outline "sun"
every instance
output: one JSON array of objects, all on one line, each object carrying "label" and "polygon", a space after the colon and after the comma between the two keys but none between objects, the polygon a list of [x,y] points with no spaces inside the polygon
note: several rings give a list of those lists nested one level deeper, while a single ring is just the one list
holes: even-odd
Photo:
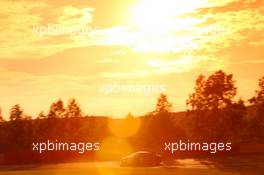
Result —
[{"label": "sun", "polygon": [[[169,52],[181,52],[182,50],[189,49],[190,45],[194,45],[192,35],[188,35],[186,32],[194,30],[197,24],[199,24],[202,20],[187,14],[193,13],[207,2],[207,0],[186,0],[182,1],[176,0],[137,0],[134,4],[130,6],[129,10],[129,14],[128,23],[129,32],[133,33],[133,40],[132,44],[134,49],[139,52],[156,52],[160,53]],[[152,66],[156,65],[156,63],[151,63]]]},{"label": "sun", "polygon": [[173,16],[169,10],[161,10],[161,1],[151,1],[153,2],[148,1],[144,1],[144,2],[138,4],[132,7],[131,8],[131,20],[132,22],[139,30],[149,32],[161,32],[165,30],[168,30],[171,25],[173,21]]},{"label": "sun", "polygon": [[180,16],[189,12],[193,11],[201,5],[203,1],[201,0],[187,0],[183,1],[173,0],[139,0],[135,5],[131,6],[130,11],[130,21],[136,28],[142,32],[158,33],[168,32],[174,30],[177,28],[181,28],[184,24],[179,22]]}]

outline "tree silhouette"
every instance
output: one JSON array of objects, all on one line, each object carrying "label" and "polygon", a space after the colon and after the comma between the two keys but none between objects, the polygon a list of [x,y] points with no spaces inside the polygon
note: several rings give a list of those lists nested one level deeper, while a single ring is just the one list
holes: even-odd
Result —
[{"label": "tree silhouette", "polygon": [[154,113],[155,115],[164,114],[170,113],[172,110],[172,103],[169,102],[166,95],[162,93],[159,97],[156,104],[156,109],[155,107]]},{"label": "tree silhouette", "polygon": [[70,118],[73,117],[80,117],[82,116],[82,112],[80,107],[78,103],[77,104],[76,99],[72,98],[74,99],[71,99],[69,100],[65,115],[65,116]]},{"label": "tree silhouette", "polygon": [[[243,100],[241,99],[239,99],[239,100],[223,110],[219,126],[221,126],[221,132],[223,137],[231,139],[234,142],[232,143],[239,142],[240,142],[243,137],[245,137],[245,132],[247,132],[247,125],[245,117],[246,117],[246,113],[247,113],[245,104]],[[243,126],[245,127],[240,127]]]},{"label": "tree silhouette", "polygon": [[10,121],[19,120],[23,119],[23,111],[20,107],[19,104],[17,104],[13,106],[10,111]]},{"label": "tree silhouette", "polygon": [[50,107],[50,109],[48,115],[49,118],[63,118],[65,113],[65,110],[63,102],[60,98],[57,102],[53,103],[52,104]]},{"label": "tree silhouette", "polygon": [[126,119],[134,119],[136,117],[130,112],[126,115]]},{"label": "tree silhouette", "polygon": [[0,106],[0,122],[4,122],[4,119],[2,113],[2,108]]},{"label": "tree silhouette", "polygon": [[42,111],[38,114],[37,118],[39,119],[43,119],[47,117],[44,113],[44,111]]},{"label": "tree silhouette", "polygon": [[164,94],[160,94],[160,95],[157,100],[156,107],[154,111],[146,115],[144,120],[142,121],[140,130],[138,134],[139,134],[139,138],[140,142],[143,142],[141,144],[150,149],[156,149],[160,150],[164,146],[164,142],[173,141],[173,140],[177,140],[184,137],[185,135],[184,131],[179,126],[175,124],[174,119],[172,112],[172,103],[169,102],[167,96]]},{"label": "tree silhouette", "polygon": [[249,126],[249,133],[250,137],[254,138],[255,141],[258,141],[263,142],[264,134],[264,77],[262,77],[259,81],[258,86],[259,84],[259,89],[255,91],[255,96],[250,99],[249,100],[249,101],[252,105],[256,107],[256,114],[251,120]]},{"label": "tree silhouette", "polygon": [[[200,140],[219,140],[226,139],[228,134],[234,136],[231,133],[234,129],[235,124],[231,122],[233,122],[237,119],[241,120],[243,117],[243,113],[238,114],[239,108],[243,109],[243,104],[241,103],[234,105],[237,103],[232,99],[235,97],[237,89],[235,85],[232,74],[227,75],[226,73],[221,70],[214,73],[208,77],[201,75],[197,78],[195,86],[195,90],[189,97],[187,101],[187,105],[191,107],[190,113],[192,117],[189,121],[192,132],[194,138]],[[235,106],[237,110],[230,110],[234,108]]]},{"label": "tree silhouette", "polygon": [[233,75],[231,74],[227,75],[226,73],[221,70],[220,70],[206,78],[205,76],[201,75],[197,78],[195,86],[195,92],[189,95],[189,99],[187,101],[187,106],[191,106],[191,110],[201,110],[199,111],[208,110],[215,110],[224,108],[232,104],[234,98],[237,92],[237,89],[234,84],[235,82],[233,79]]},{"label": "tree silhouette", "polygon": [[258,82],[259,88],[260,89],[255,91],[255,96],[250,99],[249,102],[253,105],[258,105],[256,106],[263,108],[264,110],[264,78],[263,76],[260,80],[259,78],[259,84]]}]

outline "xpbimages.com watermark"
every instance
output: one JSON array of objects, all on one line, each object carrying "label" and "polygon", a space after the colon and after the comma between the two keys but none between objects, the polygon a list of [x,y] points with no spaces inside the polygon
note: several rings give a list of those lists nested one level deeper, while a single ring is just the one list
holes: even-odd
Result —
[{"label": "xpbimages.com watermark", "polygon": [[89,151],[99,151],[100,147],[100,143],[96,142],[97,143],[87,142],[77,142],[79,143],[71,142],[61,142],[56,140],[54,141],[48,140],[45,142],[36,142],[32,143],[32,151],[40,153],[47,152],[64,151],[73,152],[77,152],[80,154],[82,154]]},{"label": "xpbimages.com watermark", "polygon": [[179,151],[196,151],[209,152],[212,154],[214,154],[218,152],[230,152],[232,149],[232,143],[230,142],[225,143],[221,142],[215,143],[217,142],[201,142],[203,143],[197,142],[191,142],[188,140],[187,142],[180,140],[177,142],[166,142],[164,145],[164,150],[169,152],[172,154],[173,154]]},{"label": "xpbimages.com watermark", "polygon": [[87,35],[89,34],[96,29],[95,27],[87,26],[65,26],[57,24],[49,24],[45,25],[33,26],[33,34],[40,37],[45,36],[53,36],[70,35]]},{"label": "xpbimages.com watermark", "polygon": [[104,84],[99,86],[98,88],[98,92],[107,95],[121,93],[136,93],[140,94],[149,95],[152,93],[162,93],[166,91],[166,85],[162,84],[120,84],[113,82],[114,83]]}]

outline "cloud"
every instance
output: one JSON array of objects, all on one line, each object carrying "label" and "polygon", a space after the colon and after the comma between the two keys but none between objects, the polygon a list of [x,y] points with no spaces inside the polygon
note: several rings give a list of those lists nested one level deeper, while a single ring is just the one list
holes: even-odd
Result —
[{"label": "cloud", "polygon": [[74,39],[75,36],[68,35],[62,36],[45,36],[41,37],[34,34],[34,28],[38,27],[47,28],[47,25],[51,24],[55,24],[66,27],[88,27],[92,23],[93,15],[93,8],[85,7],[74,7],[72,6],[54,7],[44,1],[34,1],[30,3],[26,1],[1,1],[0,4],[3,9],[0,14],[1,16],[6,17],[1,22],[0,36],[2,41],[0,44],[0,49],[1,57],[8,58],[23,58],[34,57],[34,59],[44,57],[69,48],[82,46],[85,40],[88,46],[89,44],[89,34],[81,39]]},{"label": "cloud", "polygon": [[[209,1],[206,3],[199,3],[196,8],[200,8],[189,16],[178,18],[171,24],[169,32],[155,34],[136,31],[123,23],[115,24],[115,16],[110,16],[107,21],[112,22],[112,26],[105,28],[94,28],[86,35],[45,36],[41,37],[35,36],[33,30],[33,26],[46,26],[53,23],[65,26],[83,26],[90,27],[95,24],[98,20],[102,22],[107,20],[101,19],[100,14],[107,14],[111,13],[103,10],[102,2],[85,2],[77,1],[74,6],[62,2],[44,1],[32,3],[26,6],[26,1],[19,1],[16,3],[11,1],[1,2],[5,9],[9,9],[1,12],[1,16],[8,16],[8,20],[2,22],[4,27],[0,33],[2,37],[1,57],[10,58],[25,58],[30,57],[39,58],[51,55],[69,48],[80,47],[86,47],[92,45],[121,45],[133,48],[137,51],[164,52],[185,52],[191,50],[197,52],[201,51],[210,53],[218,51],[219,49],[228,47],[233,44],[247,38],[247,35],[240,34],[241,31],[256,29],[254,30],[262,31],[264,27],[262,11],[261,7],[257,6],[260,2],[255,2],[249,1],[245,2],[239,1],[226,0],[224,1]],[[126,9],[133,1],[125,3],[115,1],[104,4],[105,5],[113,3],[119,8]],[[215,30],[225,30],[225,33],[214,35]],[[236,11],[230,9],[231,5],[235,5]],[[15,15],[19,13],[23,15]],[[22,20],[23,25],[20,25]]]},{"label": "cloud", "polygon": [[229,63],[232,64],[237,65],[241,65],[256,64],[264,64],[264,59],[258,59],[256,60],[252,60],[244,61]]},{"label": "cloud", "polygon": [[78,8],[71,6],[66,6],[59,9],[57,10],[59,11],[54,12],[57,17],[58,24],[66,26],[86,26],[92,23],[93,18],[92,14],[94,10],[93,8]]}]

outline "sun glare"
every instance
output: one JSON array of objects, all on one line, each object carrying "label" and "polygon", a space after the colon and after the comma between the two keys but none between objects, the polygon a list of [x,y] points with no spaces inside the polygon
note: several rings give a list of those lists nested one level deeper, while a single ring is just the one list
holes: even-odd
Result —
[{"label": "sun glare", "polygon": [[[141,31],[158,33],[163,32],[165,32],[176,29],[175,28],[176,25],[177,27],[178,20],[176,19],[180,19],[180,16],[187,13],[194,11],[197,7],[198,9],[200,5],[204,3],[204,1],[198,0],[187,0],[183,1],[167,0],[142,0],[130,8],[131,17],[131,21],[133,25]],[[183,24],[178,24],[178,25],[182,25]]]},{"label": "sun glare", "polygon": [[160,67],[162,63],[160,62],[162,61],[156,60],[151,60],[147,62],[147,65],[150,67]]},{"label": "sun glare", "polygon": [[[183,1],[169,0],[139,0],[129,8],[129,24],[133,30],[134,34],[133,33],[134,40],[133,44],[135,51],[144,52],[156,52],[160,53],[165,52],[182,52],[183,50],[190,49],[190,46],[194,46],[193,38],[187,35],[183,35],[182,32],[187,31],[193,30],[196,25],[202,22],[202,20],[194,17],[188,16],[183,16],[189,13],[193,12],[204,4],[209,2],[202,0],[187,0]],[[155,67],[157,63],[150,63],[150,65]]]},{"label": "sun glare", "polygon": [[163,10],[161,8],[161,1],[156,2],[152,1],[153,2],[147,1],[142,2],[142,3],[132,7],[131,10],[132,14],[132,23],[134,24],[141,30],[150,32],[151,31],[158,32],[163,31],[168,29],[172,23],[173,19],[173,15],[170,11],[169,9]]}]

